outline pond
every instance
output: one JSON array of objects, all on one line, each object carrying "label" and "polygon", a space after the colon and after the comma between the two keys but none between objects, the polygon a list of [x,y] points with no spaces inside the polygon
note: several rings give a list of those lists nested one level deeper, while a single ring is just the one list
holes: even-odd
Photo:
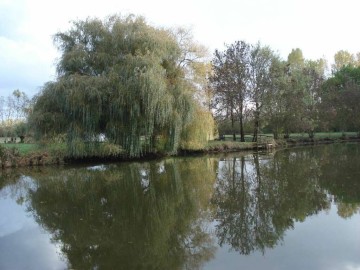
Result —
[{"label": "pond", "polygon": [[354,269],[360,269],[360,144],[348,143],[278,150],[271,153],[239,153],[217,156],[181,157],[144,162],[130,162],[81,166],[43,167],[0,171],[0,269],[192,269]]}]

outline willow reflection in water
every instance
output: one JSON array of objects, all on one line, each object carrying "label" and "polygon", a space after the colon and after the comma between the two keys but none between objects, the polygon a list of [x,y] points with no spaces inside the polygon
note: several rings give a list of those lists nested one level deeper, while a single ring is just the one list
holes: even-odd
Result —
[{"label": "willow reflection in water", "polygon": [[29,197],[31,210],[40,224],[50,231],[54,240],[62,244],[62,250],[73,269],[92,269],[96,266],[100,269],[166,269],[197,268],[202,262],[211,259],[215,250],[213,239],[204,226],[204,221],[207,217],[207,202],[211,193],[211,181],[214,177],[211,160],[201,159],[182,161],[171,159],[158,163],[135,163],[118,166],[95,167],[91,170],[79,169],[67,170],[59,174],[48,177],[36,176],[38,186],[36,190],[30,192]]},{"label": "willow reflection in water", "polygon": [[[279,151],[272,155],[236,155],[223,158],[173,158],[155,162],[129,163],[57,170],[45,168],[38,172],[34,171],[2,175],[0,179],[0,190],[9,187],[18,188],[15,198],[19,203],[24,203],[37,222],[50,233],[52,241],[60,246],[61,252],[70,269],[187,269],[212,268],[211,263],[217,263],[219,250],[228,247],[238,254],[250,255],[258,251],[264,254],[283,242],[285,233],[296,224],[336,204],[340,216],[346,218],[358,214],[360,207],[360,145],[348,145],[344,144],[311,148],[292,149]],[[33,181],[24,185],[24,174],[30,176]],[[30,269],[42,269],[36,265]],[[226,264],[223,269],[231,269]],[[239,262],[243,256],[238,255]]]}]

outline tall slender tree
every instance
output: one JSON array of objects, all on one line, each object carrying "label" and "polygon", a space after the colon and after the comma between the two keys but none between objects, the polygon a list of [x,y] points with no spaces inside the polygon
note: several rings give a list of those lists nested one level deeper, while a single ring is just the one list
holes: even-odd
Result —
[{"label": "tall slender tree", "polygon": [[273,51],[268,47],[262,47],[259,42],[258,44],[252,46],[251,48],[250,61],[248,67],[249,71],[248,90],[250,102],[254,105],[253,106],[254,130],[253,135],[253,142],[256,142],[258,139],[258,135],[260,128],[260,122],[264,112],[264,108],[267,103],[269,103],[269,97],[273,88],[272,89],[271,67],[275,57],[276,57]]},{"label": "tall slender tree", "polygon": [[243,41],[237,41],[227,47],[223,52],[216,50],[212,61],[213,69],[213,73],[210,80],[214,89],[214,107],[218,115],[229,117],[231,120],[233,132],[233,140],[236,140],[236,132],[234,128],[234,124],[236,120],[239,121],[240,131],[240,140],[245,142],[244,125],[244,117],[247,95],[248,66],[250,54],[250,45]]}]

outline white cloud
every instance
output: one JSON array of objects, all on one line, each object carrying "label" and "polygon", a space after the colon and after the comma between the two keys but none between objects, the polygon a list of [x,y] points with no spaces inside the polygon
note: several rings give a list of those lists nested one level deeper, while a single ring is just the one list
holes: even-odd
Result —
[{"label": "white cloud", "polygon": [[360,51],[360,38],[357,34],[357,15],[360,5],[358,0],[331,1],[325,0],[271,0],[230,0],[216,1],[194,0],[173,1],[159,0],[148,1],[144,0],[121,1],[109,0],[95,1],[76,0],[51,1],[39,0],[0,0],[0,43],[1,53],[0,58],[6,62],[0,62],[1,77],[0,82],[0,96],[5,91],[23,87],[32,94],[36,92],[38,86],[53,78],[55,71],[54,63],[57,54],[52,42],[52,35],[59,31],[64,31],[70,28],[70,21],[92,17],[103,18],[114,13],[143,15],[152,25],[171,27],[176,26],[192,26],[196,40],[209,47],[211,52],[216,48],[223,49],[223,43],[231,43],[237,40],[245,40],[249,42],[255,42],[259,40],[265,45],[269,45],[276,50],[285,58],[292,48],[302,48],[305,58],[316,59],[324,56],[331,60],[335,52],[341,49],[348,50],[353,53]]},{"label": "white cloud", "polygon": [[360,270],[360,265],[350,264],[349,264],[345,266],[345,269],[348,270]]},{"label": "white cloud", "polygon": [[6,96],[16,89],[27,92],[30,95],[35,94],[40,86],[45,82],[54,78],[53,58],[57,55],[53,49],[39,46],[35,43],[27,41],[17,41],[0,37],[0,51],[5,53],[0,54],[0,72],[1,76],[0,87],[0,95]]}]

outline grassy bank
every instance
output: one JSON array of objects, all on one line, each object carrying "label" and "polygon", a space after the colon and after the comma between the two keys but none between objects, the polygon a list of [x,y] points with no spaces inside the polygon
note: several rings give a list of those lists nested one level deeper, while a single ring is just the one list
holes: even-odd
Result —
[{"label": "grassy bank", "polygon": [[[354,132],[319,132],[314,134],[314,138],[312,138],[316,140],[327,139],[336,139],[353,138],[358,137],[358,133]],[[306,133],[291,133],[287,139],[286,140],[304,140],[309,139],[309,135]],[[273,134],[259,134],[259,140],[274,139]],[[233,141],[233,135],[223,135],[224,141]],[[251,142],[253,137],[252,135],[245,135],[245,142]],[[240,135],[236,134],[236,141],[240,141]],[[279,136],[279,140],[285,140],[284,136]]]},{"label": "grassy bank", "polygon": [[21,155],[25,155],[31,152],[34,152],[41,149],[40,148],[37,144],[27,144],[15,143],[17,144],[11,143],[7,143],[5,144],[1,144],[1,146],[7,149],[17,149],[17,150]]},{"label": "grassy bank", "polygon": [[[120,160],[121,158],[119,147],[105,143],[101,145],[96,153],[90,157],[74,159],[70,159],[66,157],[66,144],[47,144],[43,145],[37,144],[23,144],[19,143],[13,144],[8,144],[0,143],[0,168],[10,167],[33,166],[55,164],[60,164],[66,161],[72,162],[76,160],[86,160],[90,158],[94,158],[106,160]],[[358,134],[354,132],[349,132],[345,133],[341,132],[333,133],[316,133],[312,139],[306,134],[291,134],[289,138],[285,139],[274,140],[272,134],[260,134],[258,143],[251,142],[252,137],[249,135],[246,136],[246,142],[241,142],[238,136],[237,141],[233,141],[231,135],[224,136],[222,140],[209,141],[206,146],[202,149],[194,151],[189,150],[181,151],[187,153],[208,153],[231,152],[251,150],[266,149],[267,146],[271,145],[271,148],[278,147],[288,147],[296,145],[303,145],[329,143],[349,141],[360,141]]]},{"label": "grassy bank", "polygon": [[5,144],[0,144],[0,167],[4,168],[8,167],[12,167],[35,166],[42,165],[59,164],[64,163],[65,149],[65,144],[53,144],[45,145],[22,143],[7,143]]},{"label": "grassy bank", "polygon": [[348,141],[360,141],[360,138],[356,132],[323,132],[321,133],[315,133],[313,138],[309,138],[308,134],[302,133],[296,133],[290,134],[289,138],[285,139],[281,139],[275,140],[274,139],[272,134],[262,134],[259,136],[258,143],[251,142],[253,136],[249,135],[245,135],[245,142],[240,142],[240,136],[236,136],[236,141],[233,141],[233,135],[225,135],[221,141],[209,141],[206,147],[198,152],[229,152],[247,150],[256,150],[260,148],[263,149],[270,145],[270,148],[279,147],[288,147],[296,145],[304,145],[315,144],[332,143]]},{"label": "grassy bank", "polygon": [[200,152],[221,152],[236,151],[251,150],[255,148],[256,148],[256,143],[250,142],[229,141],[228,141],[209,141],[205,148]]}]

